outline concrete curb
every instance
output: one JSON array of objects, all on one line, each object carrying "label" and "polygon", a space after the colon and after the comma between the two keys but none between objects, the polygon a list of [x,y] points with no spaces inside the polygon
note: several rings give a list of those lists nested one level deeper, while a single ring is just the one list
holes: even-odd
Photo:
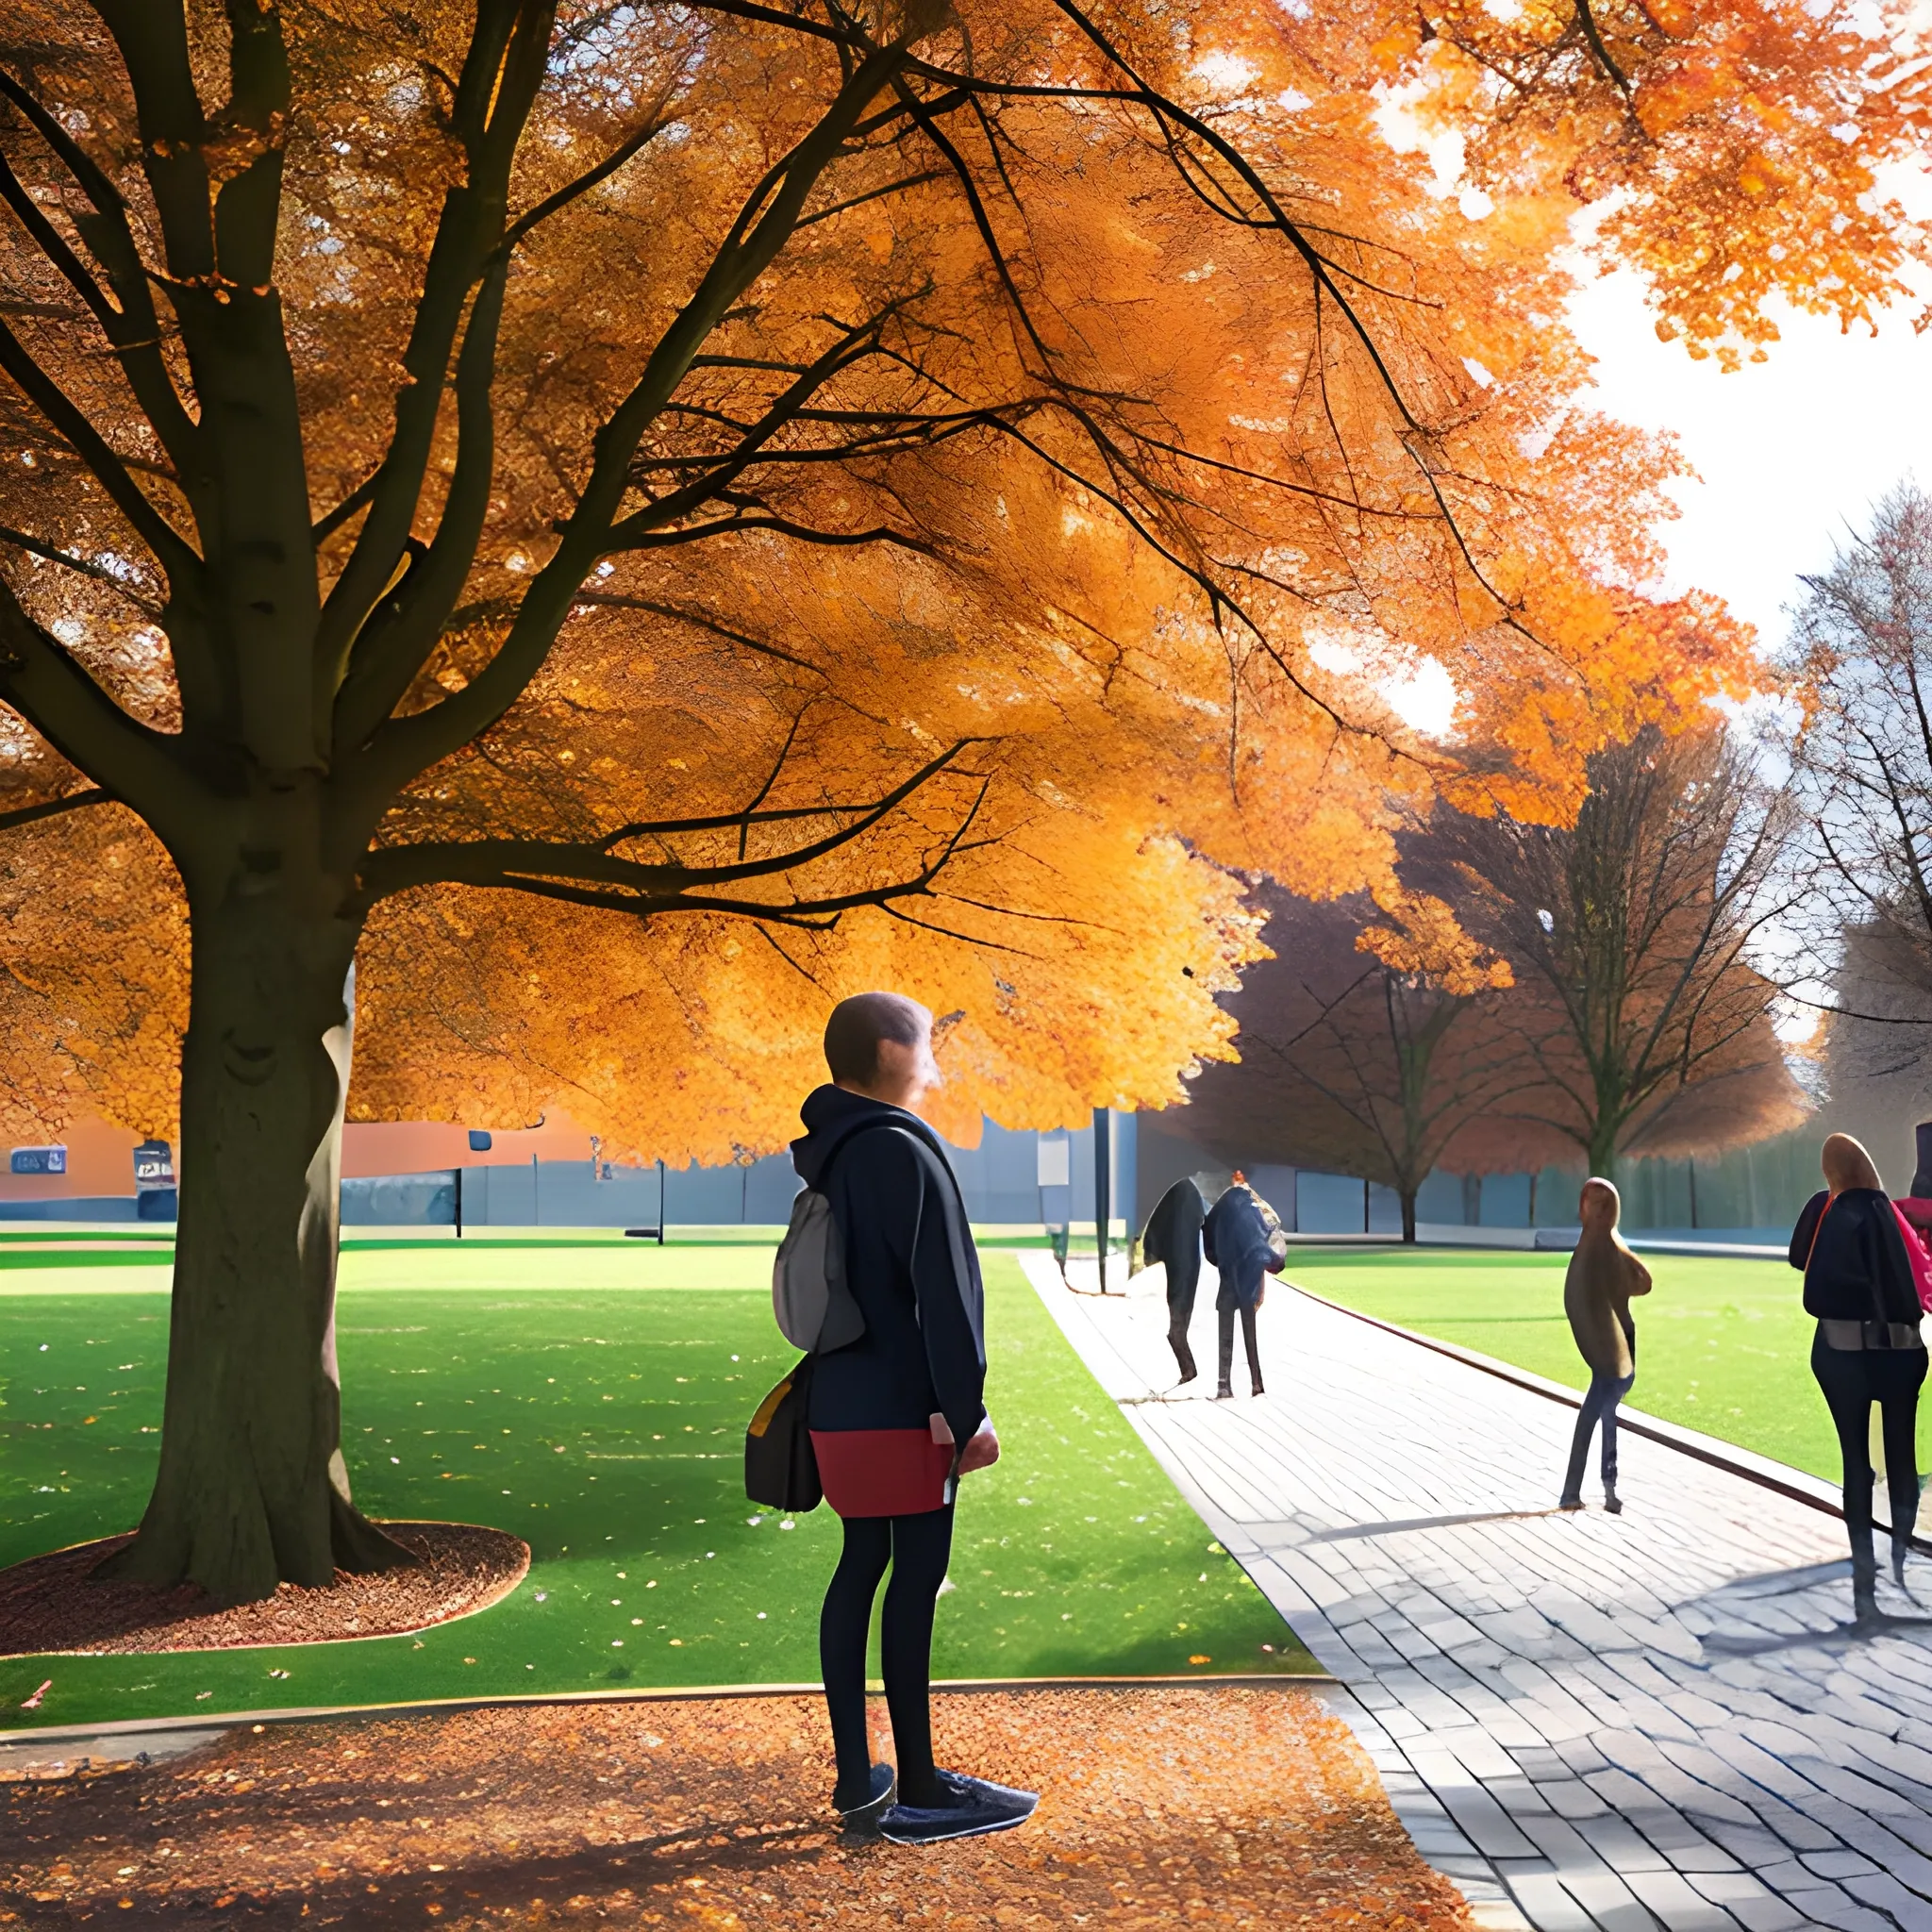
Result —
[{"label": "concrete curb", "polygon": [[[187,1754],[237,1729],[342,1720],[370,1722],[505,1707],[640,1704],[788,1696],[823,1696],[822,1684],[805,1682],[554,1693],[522,1693],[396,1704],[279,1708],[0,1732],[0,1772],[146,1762]],[[1303,1690],[1324,1700],[1346,1690],[1328,1675],[1282,1673],[1191,1676],[1004,1678],[934,1681],[934,1694],[984,1694],[988,1692],[1118,1689],[1233,1689]]]}]

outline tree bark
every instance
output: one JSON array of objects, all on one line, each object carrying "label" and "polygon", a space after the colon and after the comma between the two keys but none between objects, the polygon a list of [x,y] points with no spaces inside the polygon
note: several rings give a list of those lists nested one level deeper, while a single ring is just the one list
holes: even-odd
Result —
[{"label": "tree bark", "polygon": [[1402,1223],[1402,1239],[1405,1243],[1414,1243],[1417,1239],[1416,1208],[1416,1190],[1411,1189],[1401,1191],[1400,1200]]},{"label": "tree bark", "polygon": [[163,1433],[158,1479],[136,1540],[101,1568],[104,1574],[153,1582],[195,1581],[224,1605],[267,1598],[282,1580],[311,1587],[331,1584],[338,1568],[367,1573],[415,1561],[353,1507],[342,1453],[334,1318],[341,1144],[352,1040],[353,957],[360,922],[302,908],[325,894],[288,890],[289,880],[255,874],[244,853],[218,904],[198,906],[191,885],[193,966],[191,1020],[183,1049],[180,1198]]}]

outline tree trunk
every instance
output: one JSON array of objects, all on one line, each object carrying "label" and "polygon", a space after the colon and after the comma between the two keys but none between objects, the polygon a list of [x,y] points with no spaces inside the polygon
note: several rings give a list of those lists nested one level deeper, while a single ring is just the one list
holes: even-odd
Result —
[{"label": "tree trunk", "polygon": [[1402,1223],[1402,1239],[1405,1243],[1413,1243],[1417,1241],[1416,1221],[1416,1190],[1410,1189],[1400,1192],[1400,1200]]},{"label": "tree trunk", "polygon": [[1618,1161],[1617,1135],[1613,1126],[1600,1123],[1593,1128],[1587,1149],[1589,1163],[1589,1177],[1601,1178],[1614,1184],[1617,1178]]},{"label": "tree trunk", "polygon": [[245,862],[217,905],[193,909],[192,1016],[183,1049],[179,1210],[163,1433],[158,1479],[136,1541],[102,1568],[105,1574],[158,1582],[195,1581],[225,1604],[262,1599],[281,1581],[323,1587],[341,1569],[374,1571],[415,1560],[353,1508],[341,1449],[334,1314],[341,1129],[350,1061],[356,924],[334,914],[304,914],[289,881],[252,885]]}]

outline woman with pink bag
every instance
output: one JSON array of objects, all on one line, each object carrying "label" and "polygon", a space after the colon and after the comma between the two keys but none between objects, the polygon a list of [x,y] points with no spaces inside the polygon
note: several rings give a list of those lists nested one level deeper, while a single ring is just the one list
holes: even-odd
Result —
[{"label": "woman with pink bag", "polygon": [[1843,1512],[1851,1543],[1856,1614],[1864,1619],[1876,1611],[1869,1421],[1871,1405],[1878,1402],[1890,1505],[1893,1573],[1901,1586],[1921,1495],[1916,1467],[1916,1408],[1927,1370],[1927,1352],[1920,1331],[1926,1274],[1924,1251],[1906,1218],[1885,1195],[1875,1166],[1861,1142],[1835,1133],[1823,1144],[1822,1164],[1827,1188],[1807,1204],[1794,1229],[1788,1259],[1804,1274],[1804,1308],[1818,1320],[1810,1363],[1840,1436],[1843,1474]]}]

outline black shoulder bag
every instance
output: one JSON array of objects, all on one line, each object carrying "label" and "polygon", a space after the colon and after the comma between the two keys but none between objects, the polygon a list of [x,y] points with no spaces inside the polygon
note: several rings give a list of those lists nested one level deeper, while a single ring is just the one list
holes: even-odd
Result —
[{"label": "black shoulder bag", "polygon": [[749,1500],[790,1513],[806,1513],[815,1508],[823,1499],[823,1489],[808,1427],[808,1405],[813,1358],[808,1355],[767,1395],[749,1423],[745,1443],[745,1487]]}]

